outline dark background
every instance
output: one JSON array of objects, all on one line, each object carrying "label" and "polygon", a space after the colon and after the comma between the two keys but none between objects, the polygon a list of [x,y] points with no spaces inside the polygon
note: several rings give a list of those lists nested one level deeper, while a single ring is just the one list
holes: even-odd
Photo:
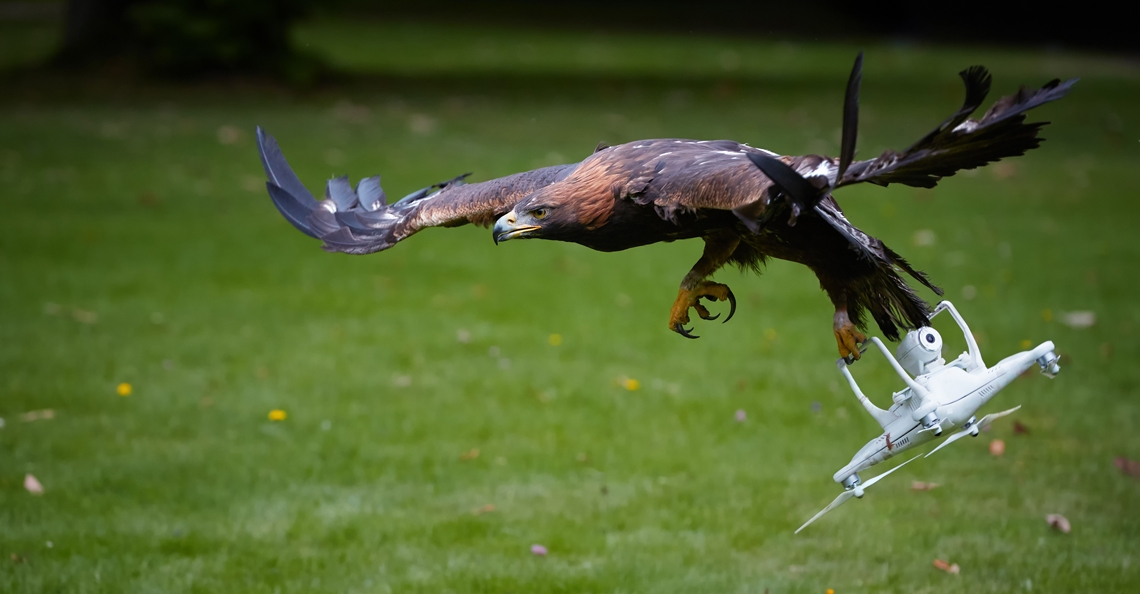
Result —
[{"label": "dark background", "polygon": [[330,67],[290,46],[289,28],[303,18],[350,15],[364,19],[414,21],[444,24],[497,24],[538,29],[610,32],[647,32],[715,35],[814,42],[889,40],[901,43],[925,42],[999,46],[1024,46],[1050,50],[1073,49],[1135,54],[1140,47],[1137,36],[1129,31],[1130,21],[1093,4],[1091,11],[1068,5],[1064,11],[1047,9],[1040,5],[974,5],[903,2],[860,3],[835,1],[799,2],[748,2],[731,0],[703,3],[664,0],[656,2],[607,2],[600,0],[572,2],[368,2],[361,0],[310,1],[306,0],[71,0],[64,2],[0,2],[0,20],[57,18],[63,28],[61,48],[47,64],[59,68],[93,68],[111,63],[128,66],[150,76],[177,77],[254,72],[303,84],[332,74]]}]

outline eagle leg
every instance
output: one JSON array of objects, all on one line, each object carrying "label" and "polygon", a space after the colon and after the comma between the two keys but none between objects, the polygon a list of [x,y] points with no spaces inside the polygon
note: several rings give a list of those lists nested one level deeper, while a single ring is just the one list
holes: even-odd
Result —
[{"label": "eagle leg", "polygon": [[729,301],[730,311],[724,322],[730,321],[736,310],[736,299],[727,285],[704,280],[727,262],[739,243],[739,237],[728,232],[705,237],[705,248],[702,256],[682,281],[679,291],[670,312],[669,329],[688,338],[699,338],[684,326],[690,322],[689,309],[694,309],[699,317],[705,320],[714,320],[719,318],[721,314],[711,315],[709,311],[699,300],[703,298],[708,301]]},{"label": "eagle leg", "polygon": [[860,351],[857,345],[866,341],[866,336],[860,332],[853,322],[849,318],[846,306],[837,306],[834,316],[833,328],[837,343],[840,356],[851,362],[860,358]]}]

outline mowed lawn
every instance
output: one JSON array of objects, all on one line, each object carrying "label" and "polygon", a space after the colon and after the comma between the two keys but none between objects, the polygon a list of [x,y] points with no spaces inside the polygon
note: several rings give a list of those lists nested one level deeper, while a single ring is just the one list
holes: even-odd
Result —
[{"label": "mowed lawn", "polygon": [[[384,253],[363,258],[327,254],[281,219],[266,195],[252,132],[259,124],[275,135],[300,176],[316,194],[330,175],[380,175],[390,198],[471,170],[474,181],[582,158],[597,144],[657,137],[731,138],[784,153],[837,153],[842,89],[858,46],[640,34],[616,35],[327,21],[302,26],[297,40],[360,76],[301,92],[260,84],[144,85],[23,76],[0,101],[0,592],[826,592],[1116,592],[1140,589],[1140,481],[1117,470],[1114,458],[1140,459],[1138,244],[1140,168],[1140,67],[1121,59],[1065,52],[866,43],[860,155],[908,146],[958,108],[963,95],[956,71],[979,62],[993,69],[995,98],[1056,77],[1083,77],[1071,96],[1030,116],[1051,121],[1041,150],[945,181],[936,189],[856,187],[838,193],[849,218],[931,274],[970,322],[989,363],[1048,338],[1057,342],[1064,370],[1054,382],[1033,373],[1009,386],[984,411],[1024,406],[987,433],[914,463],[797,536],[793,531],[840,492],[830,475],[877,431],[835,371],[830,304],[808,269],[774,261],[762,276],[721,271],[741,301],[730,324],[696,322],[696,342],[665,329],[678,282],[701,252],[696,240],[603,255],[569,244],[518,241],[495,247],[485,228],[431,229]],[[880,406],[899,385],[874,353],[853,368]],[[50,46],[42,30],[5,28],[7,52]],[[1066,313],[1095,312],[1095,326],[1070,328]],[[939,319],[951,357],[963,347],[952,326]],[[1072,533],[1054,532],[1044,520],[1052,512],[1068,517]],[[933,568],[935,558],[960,565],[958,576]],[[24,487],[29,473],[44,486],[38,497]],[[933,491],[911,491],[912,480],[939,483]],[[1005,440],[1004,457],[988,453],[993,439]]]}]

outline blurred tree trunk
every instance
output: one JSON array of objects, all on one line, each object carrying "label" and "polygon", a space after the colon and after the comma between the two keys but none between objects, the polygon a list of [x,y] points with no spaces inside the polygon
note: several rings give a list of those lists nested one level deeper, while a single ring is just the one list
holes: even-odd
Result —
[{"label": "blurred tree trunk", "polygon": [[138,0],[69,0],[66,11],[63,46],[57,58],[67,63],[77,64],[121,51],[123,38],[115,38],[113,31],[125,29],[127,9]]},{"label": "blurred tree trunk", "polygon": [[72,67],[91,67],[113,61],[126,61],[152,75],[171,77],[222,74],[264,74],[296,80],[311,79],[319,69],[318,61],[295,50],[289,40],[290,27],[305,13],[305,0],[68,0],[63,45],[56,57],[56,64]]}]

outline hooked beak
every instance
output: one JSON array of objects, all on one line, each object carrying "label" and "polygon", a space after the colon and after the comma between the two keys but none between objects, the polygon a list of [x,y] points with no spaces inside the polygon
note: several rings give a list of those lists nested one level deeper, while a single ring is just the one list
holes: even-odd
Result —
[{"label": "hooked beak", "polygon": [[497,220],[493,228],[493,239],[496,244],[512,239],[521,237],[525,238],[528,233],[542,228],[537,225],[520,225],[518,222],[518,217],[513,210]]}]

